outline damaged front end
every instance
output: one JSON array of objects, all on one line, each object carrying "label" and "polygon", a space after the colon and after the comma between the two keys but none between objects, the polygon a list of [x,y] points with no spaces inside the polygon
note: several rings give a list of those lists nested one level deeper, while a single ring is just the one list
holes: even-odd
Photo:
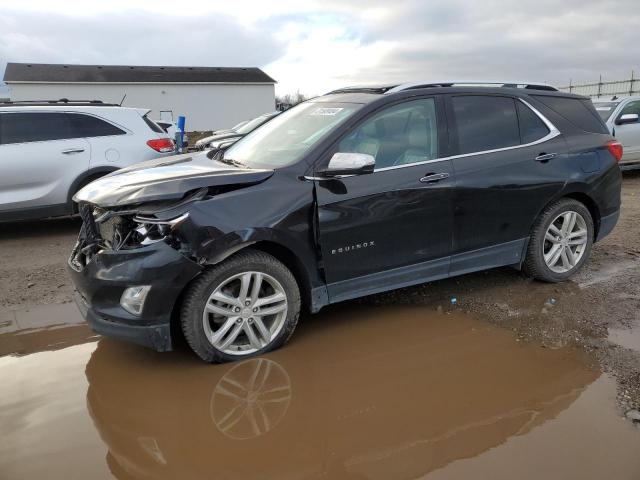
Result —
[{"label": "damaged front end", "polygon": [[171,320],[176,303],[185,286],[201,272],[203,267],[196,262],[190,242],[185,239],[181,228],[190,220],[189,205],[207,196],[207,189],[201,189],[178,201],[157,202],[131,207],[102,208],[83,201],[78,206],[83,221],[78,240],[69,258],[69,271],[76,289],[76,302],[85,318],[97,333],[130,341],[161,351],[172,349]]},{"label": "damaged front end", "polygon": [[83,222],[78,240],[68,260],[69,272],[77,291],[76,300],[81,311],[96,332],[141,344],[160,351],[172,349],[171,321],[183,289],[202,271],[207,260],[199,249],[216,238],[217,229],[210,225],[202,226],[210,221],[209,209],[205,214],[197,204],[208,202],[214,198],[264,181],[273,175],[273,170],[252,169],[210,159],[205,155],[183,155],[147,162],[114,172],[87,185],[74,196]]},{"label": "damaged front end", "polygon": [[157,202],[140,206],[136,208],[126,207],[106,209],[83,202],[79,203],[79,210],[82,221],[82,225],[77,243],[70,256],[69,263],[74,270],[80,271],[100,252],[116,252],[134,249],[160,242],[167,244],[189,259],[194,255],[192,249],[179,234],[179,227],[189,218],[189,213],[181,211],[191,203],[205,198],[209,191],[204,187],[177,202]]}]

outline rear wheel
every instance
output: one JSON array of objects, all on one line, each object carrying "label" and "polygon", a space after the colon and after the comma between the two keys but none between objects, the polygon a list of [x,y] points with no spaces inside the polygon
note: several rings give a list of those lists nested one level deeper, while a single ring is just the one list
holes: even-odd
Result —
[{"label": "rear wheel", "polygon": [[589,257],[593,241],[594,233],[593,220],[589,211],[582,203],[572,199],[563,199],[546,208],[534,225],[524,265],[524,269],[527,274],[541,280],[551,282],[557,282],[565,280],[578,271]]},{"label": "rear wheel", "polygon": [[186,340],[199,357],[208,362],[224,362],[254,356],[278,348],[288,340],[296,327],[300,311],[300,296],[298,286],[291,272],[278,260],[263,252],[248,250],[235,255],[206,271],[192,284],[186,294],[181,311],[181,321]]}]

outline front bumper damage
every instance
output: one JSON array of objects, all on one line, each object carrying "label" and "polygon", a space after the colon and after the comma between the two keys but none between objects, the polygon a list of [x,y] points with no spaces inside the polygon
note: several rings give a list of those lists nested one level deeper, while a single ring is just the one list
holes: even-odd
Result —
[{"label": "front bumper damage", "polygon": [[[170,324],[173,309],[180,294],[188,283],[202,270],[201,266],[164,241],[129,249],[117,250],[101,249],[99,245],[99,235],[84,211],[80,238],[68,261],[68,270],[76,289],[76,302],[81,312],[94,331],[98,333],[143,345],[158,351],[171,350],[172,344]],[[151,285],[140,316],[135,316],[120,306],[121,295],[128,286]]]}]

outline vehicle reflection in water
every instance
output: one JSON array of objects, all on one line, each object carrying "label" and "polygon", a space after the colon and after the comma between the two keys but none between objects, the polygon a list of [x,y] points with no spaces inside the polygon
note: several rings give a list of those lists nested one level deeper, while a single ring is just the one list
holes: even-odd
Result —
[{"label": "vehicle reflection in water", "polygon": [[55,351],[94,340],[98,337],[90,328],[79,314],[76,305],[72,303],[35,306],[26,309],[18,310],[0,309],[0,356],[9,354],[20,356],[43,351]]},{"label": "vehicle reflection in water", "polygon": [[163,355],[107,339],[100,340],[86,367],[88,408],[101,437],[108,447],[107,461],[112,473],[120,479],[139,478],[416,478],[460,459],[474,457],[557,416],[574,402],[581,392],[599,376],[576,352],[567,349],[549,350],[517,342],[510,333],[460,315],[437,314],[421,309],[369,309],[348,307],[329,309],[325,314],[304,320],[293,342],[275,353],[238,363],[214,366],[199,363],[193,356],[182,352]]}]

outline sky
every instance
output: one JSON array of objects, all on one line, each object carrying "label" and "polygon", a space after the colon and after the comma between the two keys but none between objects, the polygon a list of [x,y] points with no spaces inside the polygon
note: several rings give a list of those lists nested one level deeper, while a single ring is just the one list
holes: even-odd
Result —
[{"label": "sky", "polygon": [[[8,62],[88,64],[259,67],[277,80],[276,93],[321,94],[340,86],[410,81],[477,80],[507,80],[545,82],[560,86],[597,80],[600,74],[605,80],[628,78],[632,69],[640,77],[640,0],[399,0],[379,2],[374,0],[253,0],[176,2],[165,0],[69,0],[62,2],[47,0],[0,0],[0,79]],[[0,81],[0,96],[7,91]]]}]

